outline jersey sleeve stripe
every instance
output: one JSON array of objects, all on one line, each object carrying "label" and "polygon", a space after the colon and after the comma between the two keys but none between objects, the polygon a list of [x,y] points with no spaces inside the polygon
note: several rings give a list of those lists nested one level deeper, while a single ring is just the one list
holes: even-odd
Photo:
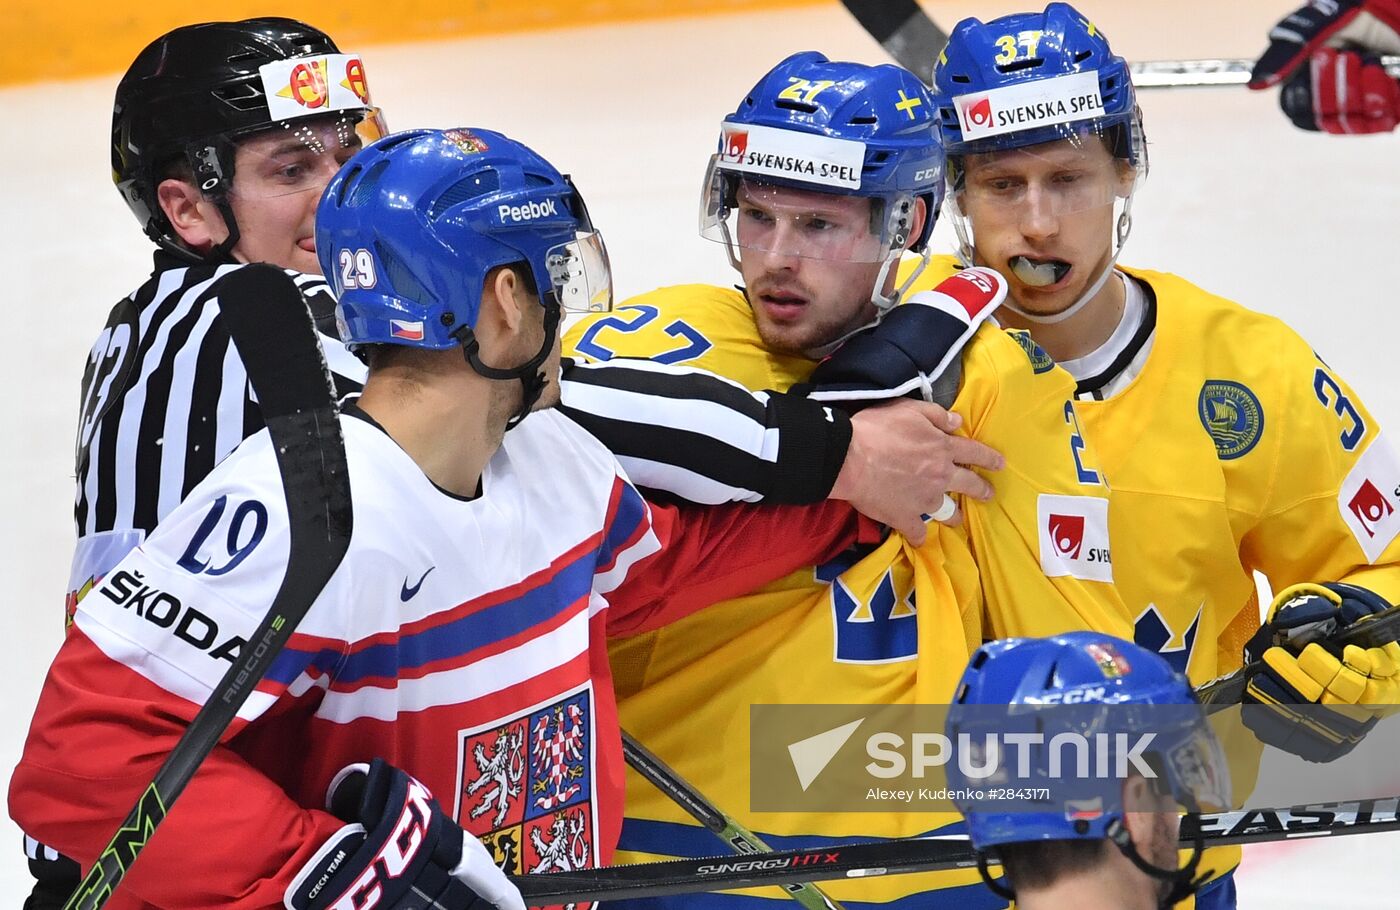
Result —
[{"label": "jersey sleeve stripe", "polygon": [[[662,546],[651,524],[650,510],[645,501],[632,485],[619,476],[614,494],[614,503],[610,508],[610,517],[604,545],[599,552],[594,590],[602,595],[612,591],[624,582],[633,565],[645,558],[661,550]],[[596,615],[604,605],[595,602],[590,611]]]},{"label": "jersey sleeve stripe", "polygon": [[587,659],[589,639],[588,616],[580,610],[550,635],[529,638],[518,647],[479,659],[470,664],[416,678],[399,679],[391,686],[365,686],[349,692],[328,690],[316,712],[317,716],[338,723],[345,723],[364,718],[389,721],[398,718],[401,712],[421,711],[440,705],[453,705],[493,696],[536,677],[547,677],[577,658]]},{"label": "jersey sleeve stripe", "polygon": [[[400,634],[396,639],[363,647],[354,643],[336,671],[333,686],[338,690],[346,690],[374,679],[387,680],[417,673],[448,660],[452,666],[468,664],[480,658],[482,652],[497,644],[519,638],[560,615],[578,607],[577,601],[568,601],[565,591],[587,589],[587,577],[593,573],[592,554],[583,554],[566,565],[554,567],[534,579],[535,586],[507,600],[443,623],[438,623],[415,633]],[[296,675],[284,672],[277,680],[286,682]],[[301,661],[303,668],[313,658],[308,654]],[[473,643],[469,649],[463,649],[463,642]]]}]

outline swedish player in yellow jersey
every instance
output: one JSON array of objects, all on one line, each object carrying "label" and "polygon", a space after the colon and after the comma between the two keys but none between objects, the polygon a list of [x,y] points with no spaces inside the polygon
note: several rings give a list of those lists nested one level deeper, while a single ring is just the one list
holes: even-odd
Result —
[{"label": "swedish player in yellow jersey", "polygon": [[[1084,625],[1131,635],[1124,608],[1114,589],[1107,523],[1109,492],[1068,400],[1074,383],[1023,335],[1013,336],[980,319],[1001,295],[1001,281],[976,270],[898,308],[931,327],[926,341],[951,357],[963,339],[961,384],[952,408],[963,428],[950,442],[950,489],[963,495],[964,524],[956,530],[934,524],[924,546],[892,534],[881,546],[794,574],[738,600],[718,604],[660,633],[620,642],[612,651],[622,725],[688,780],[775,847],[906,836],[955,828],[956,815],[854,813],[835,816],[749,812],[749,705],[767,703],[947,703],[962,668],[983,637],[982,613],[1005,614],[1013,601],[1054,604]],[[720,147],[705,181],[702,234],[725,244],[746,288],[683,285],[634,297],[606,318],[586,320],[567,333],[566,348],[589,358],[642,357],[707,368],[753,389],[783,389],[812,377],[817,358],[896,303],[895,265],[906,248],[923,255],[942,187],[942,156],[932,128],[932,99],[911,73],[896,67],[831,62],[809,52],[785,60],[759,82],[722,126]],[[620,862],[679,855],[711,855],[724,846],[660,794],[635,777],[630,780]],[[999,906],[971,872],[831,884],[827,890],[849,906]],[[787,908],[780,890],[687,898],[683,906]],[[1006,466],[990,475],[994,497],[969,466],[996,464],[968,435],[1004,453]],[[1037,545],[1037,527],[1054,527],[1064,546],[1053,552]],[[839,365],[854,341],[821,366]]]},{"label": "swedish player in yellow jersey", "polygon": [[[1335,727],[1311,737],[1286,722],[1288,703],[1395,701],[1395,647],[1355,652],[1315,645],[1298,655],[1276,645],[1285,630],[1340,617],[1343,624],[1400,598],[1400,462],[1374,418],[1335,371],[1284,323],[1207,292],[1174,275],[1115,265],[1130,228],[1132,195],[1148,171],[1146,147],[1128,68],[1096,27],[1067,4],[1053,2],[1042,12],[959,22],[935,69],[935,100],[949,162],[947,213],[957,230],[962,261],[998,269],[1011,287],[999,316],[1009,325],[1021,326],[1076,379],[1079,418],[1114,489],[1111,536],[1116,582],[1128,608],[1136,642],[1161,654],[1196,684],[1239,667],[1242,653],[1268,659],[1270,669],[1251,685],[1249,698],[1278,706],[1283,719],[1276,730],[1256,730],[1262,739],[1320,761],[1344,752],[1369,726],[1339,715]],[[1078,618],[1044,611],[1015,618],[997,634],[1037,636],[1072,628]],[[1280,592],[1262,631],[1252,572],[1261,571]],[[913,287],[931,286],[960,267],[952,257],[937,257]],[[1229,905],[1234,887],[1224,879],[1199,895],[1200,906]],[[1289,586],[1310,582],[1341,583],[1295,590]]]}]

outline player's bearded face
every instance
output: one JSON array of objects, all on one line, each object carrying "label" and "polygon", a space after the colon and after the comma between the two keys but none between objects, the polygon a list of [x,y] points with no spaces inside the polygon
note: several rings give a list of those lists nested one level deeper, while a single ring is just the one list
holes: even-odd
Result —
[{"label": "player's bearded face", "polygon": [[879,239],[871,230],[871,199],[744,182],[737,191],[737,242],[743,278],[759,332],[765,344],[774,351],[797,354],[826,345],[874,318],[871,292],[880,270]]},{"label": "player's bearded face", "polygon": [[[971,224],[976,263],[994,268],[1008,279],[1010,296],[1019,307],[1030,312],[1051,315],[1072,306],[1099,275],[1112,256],[1116,200],[1131,191],[1133,171],[1113,156],[1097,136],[1089,136],[1083,141],[1066,140],[1018,149],[963,157],[964,181],[956,202]],[[1017,263],[1044,268],[1053,281],[1037,285],[1029,284],[1018,273]]]},{"label": "player's bearded face", "polygon": [[264,262],[316,275],[322,272],[316,254],[314,234],[315,213],[321,192],[343,163],[360,148],[360,138],[338,118],[323,118],[303,124],[294,135],[277,129],[241,140],[235,153],[234,176],[229,199],[241,235],[233,250],[235,258],[245,262]]}]

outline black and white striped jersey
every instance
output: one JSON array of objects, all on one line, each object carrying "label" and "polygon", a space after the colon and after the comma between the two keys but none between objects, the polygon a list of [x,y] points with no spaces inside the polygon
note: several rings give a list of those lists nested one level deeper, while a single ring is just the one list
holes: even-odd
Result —
[{"label": "black and white striped jersey", "polygon": [[[114,307],[87,360],[83,377],[75,456],[75,521],[78,539],[69,582],[70,599],[138,544],[175,505],[246,437],[264,426],[242,362],[220,315],[212,285],[238,265],[190,265],[163,251],[156,253],[152,278]],[[334,300],[322,277],[290,272],[303,292],[327,343],[323,345],[339,393],[355,392],[363,383],[365,367],[334,338]]]},{"label": "black and white striped jersey", "polygon": [[[77,441],[75,516],[78,540],[69,581],[69,605],[150,532],[214,466],[263,423],[242,362],[221,319],[212,285],[237,265],[190,265],[159,251],[151,279],[114,308],[86,363]],[[825,497],[835,479],[851,436],[848,419],[806,399],[775,393],[757,393],[703,371],[628,359],[596,364],[566,361],[561,377],[562,410],[615,451],[636,484],[700,503],[735,501],[811,502]],[[325,341],[323,347],[340,394],[359,390],[366,368],[335,338],[333,297],[321,277],[291,273],[304,292]]]},{"label": "black and white striped jersey", "polygon": [[711,504],[733,501],[807,503],[826,497],[842,465],[851,436],[848,418],[806,398],[773,392],[751,392],[744,386],[700,369],[639,359],[617,358],[602,362],[564,361],[561,409],[606,445],[616,456],[635,485],[693,502]]}]

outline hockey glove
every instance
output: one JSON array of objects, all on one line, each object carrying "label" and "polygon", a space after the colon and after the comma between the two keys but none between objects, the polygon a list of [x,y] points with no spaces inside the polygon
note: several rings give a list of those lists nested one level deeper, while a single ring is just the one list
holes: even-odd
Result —
[{"label": "hockey glove", "polygon": [[1271,44],[1254,66],[1249,87],[1259,90],[1283,82],[1279,102],[1286,115],[1301,129],[1339,134],[1360,134],[1392,131],[1400,118],[1400,84],[1385,71],[1376,55],[1400,53],[1400,0],[1316,0],[1283,18],[1270,33]]},{"label": "hockey glove", "polygon": [[982,323],[1004,301],[1008,286],[1000,274],[987,268],[968,268],[944,280],[936,289],[918,293],[886,313],[878,325],[852,337],[816,367],[806,386],[810,397],[831,402],[871,402],[908,396],[949,406],[957,392],[956,373],[951,383],[942,381],[951,365],[960,364],[961,348]]},{"label": "hockey glove", "polygon": [[[1266,622],[1245,646],[1246,661],[1263,660],[1265,668],[1249,680],[1245,694],[1244,722],[1260,740],[1314,762],[1327,762],[1346,754],[1366,735],[1389,705],[1400,703],[1400,645],[1393,639],[1377,647],[1340,646],[1336,643],[1340,631],[1392,606],[1374,592],[1347,583],[1293,585],[1275,597]],[[1247,707],[1252,703],[1267,706],[1270,710]]]},{"label": "hockey glove", "polygon": [[525,910],[521,894],[496,865],[486,848],[447,817],[424,785],[406,773],[377,758],[371,765],[357,764],[346,767],[332,780],[327,799],[328,810],[350,823],[333,835],[303,868],[287,891],[285,905],[292,910],[318,910],[342,907],[413,910],[428,907],[443,910]]}]

